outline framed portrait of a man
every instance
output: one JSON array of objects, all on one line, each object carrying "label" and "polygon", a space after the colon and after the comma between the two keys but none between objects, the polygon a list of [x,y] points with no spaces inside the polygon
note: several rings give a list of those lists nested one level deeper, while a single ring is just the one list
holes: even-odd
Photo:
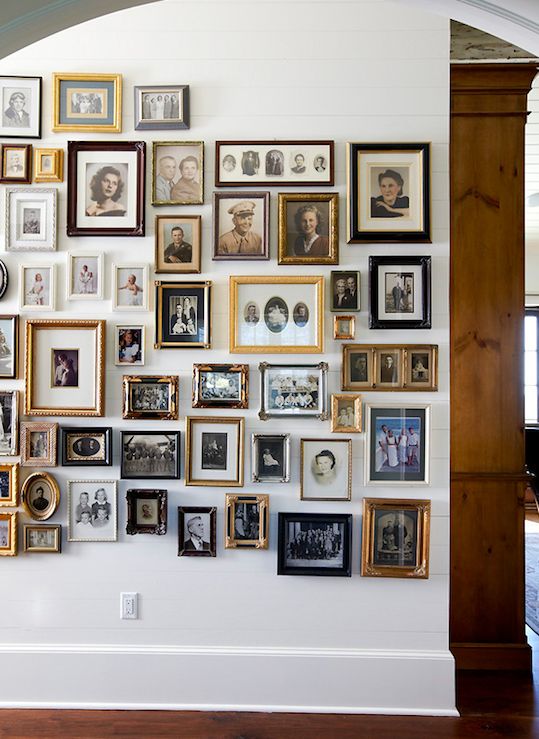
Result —
[{"label": "framed portrait of a man", "polygon": [[269,259],[269,192],[243,192],[239,197],[237,193],[221,192],[215,192],[213,196],[213,212],[214,216],[213,227],[214,253],[213,260],[260,260]]},{"label": "framed portrait of a man", "polygon": [[211,281],[197,282],[167,282],[155,281],[156,295],[156,327],[154,349],[187,348],[197,348],[209,349],[211,345]]},{"label": "framed portrait of a man", "polygon": [[168,274],[201,273],[201,215],[186,215],[166,216],[156,216],[155,223],[155,272]]},{"label": "framed portrait of a man", "polygon": [[134,86],[135,130],[173,130],[189,128],[189,86],[179,84],[173,85],[156,85]]},{"label": "framed portrait of a man", "polygon": [[403,257],[371,256],[369,260],[369,284],[370,304],[369,327],[379,329],[431,329],[431,256],[407,256]]},{"label": "framed portrait of a man", "polygon": [[182,506],[178,508],[178,556],[216,557],[216,507]]},{"label": "framed portrait of a man", "polygon": [[0,138],[41,138],[42,77],[14,76],[0,76],[0,101],[2,116],[0,128]]},{"label": "framed portrait of a man", "polygon": [[1,158],[0,183],[30,183],[32,178],[32,144],[3,144],[1,148]]},{"label": "framed portrait of a man", "polygon": [[300,500],[323,500],[346,501],[351,500],[352,478],[352,460],[351,449],[352,443],[350,439],[303,439],[301,441],[300,486]]},{"label": "framed portrait of a man", "polygon": [[142,534],[165,535],[167,531],[168,512],[167,501],[167,490],[157,489],[131,489],[126,492],[127,508],[127,520],[126,533],[130,535]]},{"label": "framed portrait of a man", "polygon": [[339,260],[338,241],[338,193],[316,194],[309,193],[287,194],[280,193],[279,198],[279,242],[278,263],[298,265],[303,264],[337,264]]},{"label": "framed portrait of a man", "polygon": [[54,73],[53,78],[53,121],[52,130],[56,132],[69,131],[95,132],[102,133],[117,133],[121,131],[122,101],[122,77],[118,74],[90,74],[78,73]]},{"label": "framed portrait of a man", "polygon": [[203,204],[203,184],[204,164],[203,153],[204,143],[200,141],[182,142],[176,141],[153,142],[152,189],[152,205],[180,205]]}]

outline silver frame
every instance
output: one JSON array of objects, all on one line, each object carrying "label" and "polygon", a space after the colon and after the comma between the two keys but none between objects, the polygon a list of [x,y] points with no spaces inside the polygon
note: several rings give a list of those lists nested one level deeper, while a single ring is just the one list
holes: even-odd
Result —
[{"label": "silver frame", "polygon": [[[282,434],[265,434],[253,433],[251,437],[251,481],[254,483],[286,483],[290,481],[290,434],[286,433]],[[283,474],[281,478],[275,477],[259,477],[256,472],[258,469],[259,451],[261,439],[281,440],[283,443]]]},{"label": "silver frame", "polygon": [[[327,381],[328,365],[325,361],[317,364],[280,364],[263,362],[259,364],[260,378],[260,402],[261,406],[258,415],[261,420],[265,421],[272,417],[277,418],[283,417],[316,418],[323,421],[329,419],[327,389]],[[273,368],[309,369],[318,374],[319,378],[319,389],[318,408],[311,410],[289,409],[281,411],[267,410],[267,393],[268,389],[266,381],[266,372]]]}]

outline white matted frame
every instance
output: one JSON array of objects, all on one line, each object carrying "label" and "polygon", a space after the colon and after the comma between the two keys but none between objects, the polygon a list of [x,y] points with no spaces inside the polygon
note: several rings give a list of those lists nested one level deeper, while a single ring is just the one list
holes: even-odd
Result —
[{"label": "white matted frame", "polygon": [[41,130],[42,78],[26,76],[0,76],[0,102],[2,115],[0,129],[0,138],[41,138]]},{"label": "white matted frame", "polygon": [[[244,417],[186,417],[185,485],[198,486],[214,486],[243,487],[244,449]],[[215,442],[216,453],[213,457],[213,463],[207,450]],[[221,435],[226,435],[226,440],[221,439]],[[205,440],[204,434],[209,435]]]},{"label": "white matted frame", "polygon": [[[116,366],[143,366],[145,362],[145,339],[146,327],[142,324],[116,324],[114,327],[114,354]],[[127,333],[131,333],[131,339],[127,340]]]},{"label": "white matted frame", "polygon": [[103,252],[67,252],[67,258],[68,262],[67,267],[66,296],[67,300],[102,300],[104,296],[104,291],[103,287],[104,279],[104,256]]},{"label": "white matted frame", "polygon": [[139,311],[149,311],[149,271],[148,264],[135,263],[123,264],[112,264],[112,306],[113,310],[130,312]]},{"label": "white matted frame", "polygon": [[[71,542],[104,542],[117,540],[117,480],[100,480],[90,479],[88,480],[68,480],[68,533],[67,540]],[[88,497],[88,503],[87,507],[81,500],[81,493],[86,493]],[[106,523],[103,522],[103,514],[99,514],[99,510],[106,512]],[[80,523],[81,519],[89,518],[88,524]]]},{"label": "white matted frame", "polygon": [[56,251],[56,224],[57,190],[53,188],[20,188],[6,188],[5,211],[5,245],[6,251],[20,252],[33,251]]},{"label": "white matted frame", "polygon": [[28,266],[20,264],[19,269],[19,304],[20,310],[24,312],[45,311],[54,311],[56,303],[56,265],[34,265]]}]

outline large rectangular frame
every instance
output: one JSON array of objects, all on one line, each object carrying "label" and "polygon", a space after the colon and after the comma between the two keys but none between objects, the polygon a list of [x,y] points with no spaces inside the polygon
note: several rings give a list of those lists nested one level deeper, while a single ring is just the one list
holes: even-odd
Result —
[{"label": "large rectangular frame", "polygon": [[[438,390],[438,345],[418,344],[360,344],[351,343],[342,345],[341,385],[343,390],[350,391],[366,390],[383,392],[400,391],[404,389],[408,392],[432,392]],[[379,357],[382,352],[393,353],[399,353],[400,363],[398,374],[400,381],[391,386],[386,383],[382,386],[377,383],[379,371]],[[415,384],[411,379],[412,375],[411,358],[414,353],[430,354],[431,366],[429,370],[430,382]],[[371,378],[369,382],[355,382],[351,380],[350,363],[350,355],[354,352],[368,354],[367,373],[370,368]]]},{"label": "large rectangular frame", "polygon": [[[278,550],[277,575],[292,575],[351,577],[352,533],[352,514],[311,513],[279,512],[278,517]],[[291,567],[286,564],[286,540],[285,530],[288,523],[311,523],[340,524],[344,526],[343,547],[343,565],[338,568],[314,567]]]},{"label": "large rectangular frame", "polygon": [[[259,364],[260,380],[260,386],[261,390],[259,418],[265,421],[272,417],[278,418],[283,417],[313,417],[323,421],[328,419],[327,380],[328,366],[326,362],[321,362],[315,365],[303,364],[292,364],[288,365],[284,364],[276,364],[263,362]],[[281,413],[274,410],[268,410],[267,395],[268,387],[266,373],[273,368],[278,368],[301,369],[310,370],[314,373],[318,374],[318,403],[316,407],[311,410],[294,408],[284,409]]]}]

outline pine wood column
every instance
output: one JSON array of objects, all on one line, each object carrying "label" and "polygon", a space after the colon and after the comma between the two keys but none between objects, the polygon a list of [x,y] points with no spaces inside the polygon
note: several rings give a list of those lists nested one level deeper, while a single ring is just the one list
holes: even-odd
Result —
[{"label": "pine wood column", "polygon": [[524,309],[524,129],[527,113],[527,95],[538,67],[534,64],[459,64],[451,66],[451,133],[450,137],[451,221],[451,557],[450,640],[458,669],[531,669],[531,653],[525,634],[524,605],[524,486],[523,331]]}]

